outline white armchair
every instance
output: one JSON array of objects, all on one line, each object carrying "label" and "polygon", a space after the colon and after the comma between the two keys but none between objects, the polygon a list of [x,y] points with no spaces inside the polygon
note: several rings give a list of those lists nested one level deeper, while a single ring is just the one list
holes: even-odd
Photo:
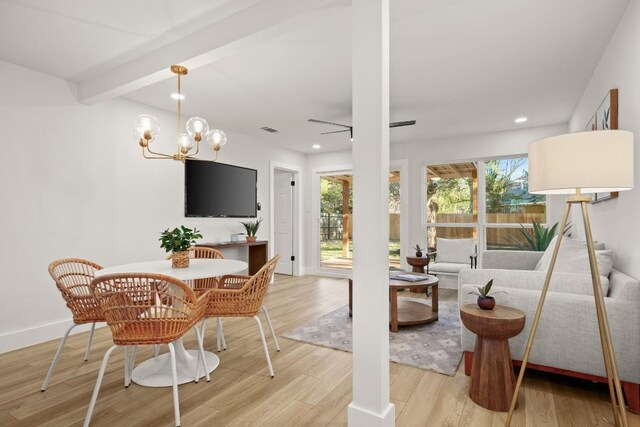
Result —
[{"label": "white armchair", "polygon": [[435,258],[435,262],[428,264],[428,273],[435,275],[439,278],[439,287],[457,289],[457,279],[460,271],[464,269],[475,268],[477,260],[476,248],[474,239],[456,239],[436,238],[436,251],[429,254]]}]

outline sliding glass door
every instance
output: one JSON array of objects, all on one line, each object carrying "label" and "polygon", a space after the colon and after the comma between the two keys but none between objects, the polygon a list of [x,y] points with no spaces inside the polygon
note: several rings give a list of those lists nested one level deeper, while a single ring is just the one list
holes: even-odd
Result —
[{"label": "sliding glass door", "polygon": [[[352,175],[348,173],[320,175],[320,216],[319,220],[320,268],[324,270],[351,270],[353,265],[352,217],[353,197]],[[389,175],[389,267],[401,268],[401,211],[400,170],[392,170]]]}]

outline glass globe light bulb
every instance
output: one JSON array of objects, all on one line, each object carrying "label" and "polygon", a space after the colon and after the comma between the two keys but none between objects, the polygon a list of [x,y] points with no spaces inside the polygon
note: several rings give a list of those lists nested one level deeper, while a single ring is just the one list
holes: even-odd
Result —
[{"label": "glass globe light bulb", "polygon": [[199,142],[205,134],[209,131],[209,127],[207,121],[199,117],[192,117],[187,121],[186,125],[186,129],[189,135],[197,141]]},{"label": "glass globe light bulb", "polygon": [[143,138],[148,141],[152,141],[160,131],[160,128],[158,124],[158,120],[153,115],[139,115],[134,124],[134,132],[138,134],[139,138]]},{"label": "glass globe light bulb", "polygon": [[227,137],[224,131],[217,129],[213,129],[207,133],[206,137],[207,141],[213,148],[218,150],[227,143]]},{"label": "glass globe light bulb", "polygon": [[177,145],[179,149],[182,154],[186,154],[189,151],[195,146],[195,142],[190,138],[188,134],[183,134],[178,135],[177,141]]}]

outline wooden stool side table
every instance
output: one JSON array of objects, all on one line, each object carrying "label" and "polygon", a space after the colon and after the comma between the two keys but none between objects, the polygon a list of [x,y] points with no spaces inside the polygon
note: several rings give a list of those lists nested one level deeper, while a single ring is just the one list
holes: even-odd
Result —
[{"label": "wooden stool side table", "polygon": [[466,304],[460,308],[461,319],[464,325],[477,336],[473,358],[469,395],[474,402],[483,407],[495,411],[504,412],[508,411],[515,388],[515,378],[508,341],[509,338],[516,336],[523,330],[525,322],[525,314],[520,310],[510,307],[497,305],[493,310],[482,310],[475,304]]},{"label": "wooden stool side table", "polygon": [[[426,274],[429,274],[429,265],[431,257],[434,253],[427,253],[425,257],[415,257],[407,256],[406,259],[407,263],[412,267],[412,272],[417,273],[425,273],[425,266],[426,268]],[[415,293],[419,293],[422,289],[415,287],[410,287],[410,291]]]}]

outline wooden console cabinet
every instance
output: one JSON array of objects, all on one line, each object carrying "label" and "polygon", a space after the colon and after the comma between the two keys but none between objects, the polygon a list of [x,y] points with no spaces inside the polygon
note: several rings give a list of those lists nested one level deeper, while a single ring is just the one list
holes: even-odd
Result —
[{"label": "wooden console cabinet", "polygon": [[268,259],[268,241],[262,240],[263,241],[248,242],[244,241],[240,242],[234,242],[204,243],[195,246],[199,246],[212,248],[220,250],[221,249],[241,247],[246,247],[248,252],[248,274],[253,275],[259,271],[261,267],[267,263]]}]

